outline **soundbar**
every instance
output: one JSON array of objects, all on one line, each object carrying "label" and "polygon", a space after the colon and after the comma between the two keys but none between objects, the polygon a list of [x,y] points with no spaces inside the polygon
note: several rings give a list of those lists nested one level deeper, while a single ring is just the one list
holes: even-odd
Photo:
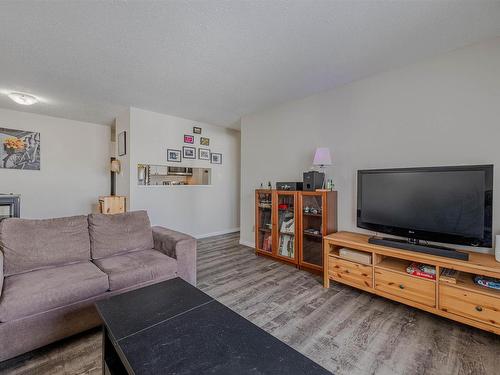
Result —
[{"label": "soundbar", "polygon": [[469,254],[457,251],[456,250],[444,247],[432,245],[428,245],[414,244],[404,240],[388,238],[371,237],[367,240],[370,244],[374,244],[412,251],[450,258],[462,260],[467,261],[469,260]]}]

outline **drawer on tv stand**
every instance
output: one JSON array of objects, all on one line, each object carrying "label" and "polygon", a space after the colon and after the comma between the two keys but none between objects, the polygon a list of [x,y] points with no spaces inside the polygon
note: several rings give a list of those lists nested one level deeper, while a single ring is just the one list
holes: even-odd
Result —
[{"label": "drawer on tv stand", "polygon": [[374,273],[375,285],[375,289],[389,294],[431,307],[435,307],[436,303],[436,286],[434,281],[419,278],[395,272],[382,269],[376,267]]}]

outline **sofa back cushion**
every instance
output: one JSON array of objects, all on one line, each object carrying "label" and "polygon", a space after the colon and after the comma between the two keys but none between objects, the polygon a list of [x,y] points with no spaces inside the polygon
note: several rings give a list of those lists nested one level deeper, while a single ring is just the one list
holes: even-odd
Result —
[{"label": "sofa back cushion", "polygon": [[90,257],[90,245],[87,216],[68,217],[51,219],[28,219],[10,218],[0,221],[0,243],[4,256],[4,266],[5,276],[13,275],[38,269],[81,261],[88,261]]},{"label": "sofa back cushion", "polygon": [[91,253],[92,259],[99,259],[113,255],[133,251],[153,249],[153,239],[151,225],[146,211],[135,211],[131,212],[110,215],[102,214],[93,214],[89,215],[89,230],[91,242]]}]

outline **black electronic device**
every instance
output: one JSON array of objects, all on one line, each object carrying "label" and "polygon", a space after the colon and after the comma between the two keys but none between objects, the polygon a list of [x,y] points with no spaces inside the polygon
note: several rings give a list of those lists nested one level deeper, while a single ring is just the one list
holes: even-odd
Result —
[{"label": "black electronic device", "polygon": [[368,239],[368,243],[385,246],[417,252],[429,254],[451,258],[468,261],[469,259],[469,254],[445,247],[433,245],[423,245],[419,243],[413,243],[406,240],[391,238],[387,238],[371,237]]},{"label": "black electronic device", "polygon": [[303,189],[306,191],[316,191],[314,190],[319,189],[323,188],[325,176],[325,174],[317,171],[311,171],[307,172],[303,172]]},{"label": "black electronic device", "polygon": [[303,189],[303,183],[301,182],[276,182],[276,188],[277,190],[296,191],[302,191]]},{"label": "black electronic device", "polygon": [[358,171],[357,222],[358,227],[388,234],[406,237],[405,242],[388,238],[378,239],[374,243],[421,252],[425,250],[432,254],[460,259],[464,259],[464,253],[458,253],[453,250],[426,244],[419,241],[433,241],[473,246],[492,247],[492,223],[493,165],[472,166],[436,167],[418,168],[363,170]]}]

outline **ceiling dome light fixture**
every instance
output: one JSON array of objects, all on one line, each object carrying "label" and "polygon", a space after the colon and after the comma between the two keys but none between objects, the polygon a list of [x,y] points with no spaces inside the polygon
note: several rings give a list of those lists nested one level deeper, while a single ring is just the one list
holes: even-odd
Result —
[{"label": "ceiling dome light fixture", "polygon": [[12,92],[6,95],[15,102],[22,105],[31,105],[35,104],[39,102],[38,98],[32,95],[24,93],[16,92]]}]

